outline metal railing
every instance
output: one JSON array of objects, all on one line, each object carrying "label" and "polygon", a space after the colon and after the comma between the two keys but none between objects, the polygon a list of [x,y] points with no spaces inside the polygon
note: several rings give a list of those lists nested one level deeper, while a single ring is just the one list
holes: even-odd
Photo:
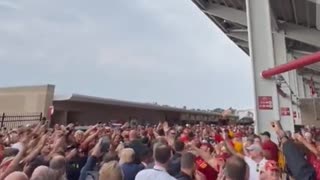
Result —
[{"label": "metal railing", "polygon": [[5,127],[8,129],[16,128],[23,125],[32,124],[39,122],[42,119],[43,115],[42,113],[3,113],[1,114],[0,115],[1,121],[0,128]]}]

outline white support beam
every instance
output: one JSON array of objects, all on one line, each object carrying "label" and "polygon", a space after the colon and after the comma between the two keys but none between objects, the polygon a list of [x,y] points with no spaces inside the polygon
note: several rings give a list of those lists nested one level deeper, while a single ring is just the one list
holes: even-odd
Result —
[{"label": "white support beam", "polygon": [[320,0],[317,0],[316,9],[316,27],[319,31],[320,29]]},{"label": "white support beam", "polygon": [[[249,41],[250,57],[252,62],[252,66],[254,78],[255,111],[256,117],[255,129],[257,133],[264,131],[268,131],[272,132],[272,128],[270,124],[271,120],[280,119],[279,112],[279,104],[277,90],[275,82],[271,80],[267,80],[262,78],[260,74],[264,70],[275,66],[275,54],[273,44],[272,28],[271,21],[270,2],[265,0],[261,1],[255,0],[246,0],[249,36]],[[259,96],[261,101],[262,97],[272,97],[272,109],[265,109],[259,106]],[[265,98],[263,99],[267,100],[270,98]]]},{"label": "white support beam", "polygon": [[210,3],[206,9],[202,11],[204,11],[204,12],[214,16],[216,16],[224,19],[238,24],[246,26],[247,24],[246,16],[246,12],[232,8],[221,5],[215,4]]},{"label": "white support beam", "polygon": [[[318,47],[320,47],[320,31],[316,30],[317,29],[308,28],[303,26],[297,25],[290,23],[284,23],[280,25],[277,25],[280,27],[275,27],[274,30],[278,28],[279,29],[283,29],[285,32],[285,36],[288,38],[295,40]],[[219,17],[226,20],[245,26],[247,26],[246,13],[246,12],[232,8],[217,4],[214,4],[210,3],[204,11],[203,9],[204,12],[213,16]],[[273,26],[275,26],[275,22],[272,22]],[[270,21],[276,21],[275,19],[273,20]],[[320,16],[316,16],[319,17],[318,20]]]},{"label": "white support beam", "polygon": [[301,57],[304,56],[313,54],[314,52],[303,51],[301,50],[294,49],[290,49],[291,54],[292,53],[291,57],[293,57],[293,59],[296,59]]},{"label": "white support beam", "polygon": [[[283,73],[282,76],[287,83],[288,83],[290,87],[286,86],[284,86],[281,88],[283,92],[290,96],[288,97],[283,97],[280,95],[278,95],[280,110],[282,109],[280,108],[289,108],[290,115],[286,116],[287,115],[281,115],[280,113],[280,118],[282,127],[286,130],[290,130],[292,133],[294,130],[294,123],[292,115],[293,115],[293,110],[291,93],[291,89],[293,89],[294,81],[293,83],[291,78],[290,80],[290,73],[292,76],[292,73],[286,72],[288,73]],[[279,31],[278,33],[273,33],[273,44],[275,64],[277,66],[288,63],[288,60],[290,61],[292,59],[288,59],[288,55],[287,52],[285,36],[283,31]]]},{"label": "white support beam", "polygon": [[286,37],[295,40],[300,41],[304,43],[312,45],[318,47],[320,47],[320,31],[319,31],[315,29],[308,28],[301,26],[293,24],[288,23],[284,23],[283,25],[282,23],[282,27],[285,31],[285,33]]},{"label": "white support beam", "polygon": [[229,36],[237,39],[248,42],[248,32],[230,32],[226,34]]},{"label": "white support beam", "polygon": [[239,46],[246,48],[248,48],[249,47],[248,42],[242,41],[241,40],[239,41],[234,42]]},{"label": "white support beam", "polygon": [[279,31],[279,28],[277,20],[274,14],[274,12],[271,8],[271,18],[272,30],[275,31]]}]

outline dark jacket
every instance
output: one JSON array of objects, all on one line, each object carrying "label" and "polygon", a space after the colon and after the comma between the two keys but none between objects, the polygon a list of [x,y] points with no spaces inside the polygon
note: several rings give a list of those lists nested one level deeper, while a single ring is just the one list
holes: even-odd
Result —
[{"label": "dark jacket", "polygon": [[293,177],[298,180],[314,180],[316,177],[315,171],[314,169],[307,161],[304,157],[304,155],[291,140],[289,140],[283,144],[283,153],[285,157],[287,166]]},{"label": "dark jacket", "polygon": [[128,148],[132,148],[134,150],[135,154],[135,158],[134,162],[137,164],[140,164],[141,162],[141,158],[143,154],[142,153],[146,151],[144,150],[148,147],[146,145],[141,142],[141,140],[137,140],[139,139],[131,141],[129,145],[128,144]]},{"label": "dark jacket", "polygon": [[181,165],[181,154],[179,153],[177,153],[173,155],[169,162],[167,170],[168,172],[171,176],[175,176],[179,174]]},{"label": "dark jacket", "polygon": [[179,172],[181,173],[177,173],[179,174],[174,177],[178,180],[193,180],[193,178],[186,174],[182,172]]},{"label": "dark jacket", "polygon": [[89,156],[86,163],[82,168],[80,174],[79,180],[86,180],[87,178],[88,173],[91,171],[93,171],[97,163],[98,158],[97,160],[97,158],[93,156]]},{"label": "dark jacket", "polygon": [[144,166],[142,164],[128,163],[124,163],[126,164],[122,164],[121,167],[124,177],[124,179],[122,180],[134,180],[136,175],[137,175],[138,172],[144,169]]}]

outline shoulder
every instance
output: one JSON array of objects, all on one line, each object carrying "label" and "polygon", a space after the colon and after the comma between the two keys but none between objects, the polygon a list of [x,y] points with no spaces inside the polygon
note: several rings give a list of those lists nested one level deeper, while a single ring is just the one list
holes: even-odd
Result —
[{"label": "shoulder", "polygon": [[254,161],[249,157],[248,156],[244,156],[244,161],[248,164],[252,162]]},{"label": "shoulder", "polygon": [[145,170],[140,170],[142,171],[138,172],[137,177],[138,175],[143,176],[145,174],[147,174],[153,171],[153,169],[143,169]]}]

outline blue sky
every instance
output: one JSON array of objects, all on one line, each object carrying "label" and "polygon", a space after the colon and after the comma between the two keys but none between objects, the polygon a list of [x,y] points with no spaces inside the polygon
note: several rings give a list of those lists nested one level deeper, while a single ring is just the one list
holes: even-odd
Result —
[{"label": "blue sky", "polygon": [[55,84],[57,94],[63,94],[78,93],[82,94],[142,102],[156,102],[176,106],[211,109],[219,107],[253,108],[253,92],[250,59],[226,37],[190,0],[163,0],[159,1],[143,0],[130,1],[124,0],[111,1],[99,0],[94,1],[80,0],[0,0],[0,86],[34,85],[39,84]]}]

